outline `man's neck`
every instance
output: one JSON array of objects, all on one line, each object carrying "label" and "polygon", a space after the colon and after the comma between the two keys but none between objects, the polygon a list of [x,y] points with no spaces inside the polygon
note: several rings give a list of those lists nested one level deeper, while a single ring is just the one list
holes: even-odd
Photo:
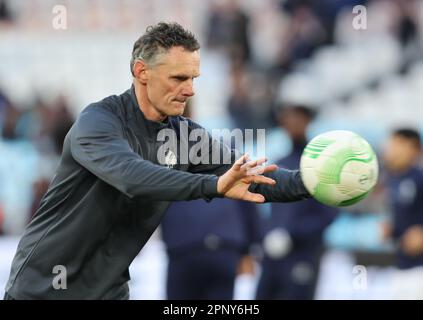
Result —
[{"label": "man's neck", "polygon": [[291,138],[292,142],[294,146],[303,147],[307,144],[307,139],[305,135],[304,136],[292,137]]},{"label": "man's neck", "polygon": [[138,104],[138,105],[144,116],[147,120],[153,121],[160,122],[164,121],[167,117],[167,116],[162,114],[155,108],[154,107],[149,100],[147,94],[145,87],[140,84],[134,83],[135,93]]}]

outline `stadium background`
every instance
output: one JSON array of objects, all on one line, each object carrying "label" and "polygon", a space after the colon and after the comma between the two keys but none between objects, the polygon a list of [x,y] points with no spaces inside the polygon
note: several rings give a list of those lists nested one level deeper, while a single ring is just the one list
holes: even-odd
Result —
[{"label": "stadium background", "polygon": [[[87,104],[112,94],[119,94],[131,85],[129,61],[133,43],[147,26],[162,21],[178,21],[197,35],[202,45],[201,77],[196,84],[192,107],[193,119],[208,128],[267,128],[267,155],[272,160],[287,154],[290,149],[289,138],[276,124],[275,112],[283,103],[298,103],[319,107],[319,114],[309,130],[309,137],[328,130],[341,128],[356,131],[365,137],[377,151],[381,150],[390,129],[400,125],[410,125],[422,129],[423,78],[422,41],[423,1],[377,0],[338,0],[306,1],[248,0],[244,1],[146,0],[99,1],[1,0],[0,5],[0,228],[0,295],[3,290],[19,236],[36,207],[52,176],[60,154],[62,140],[75,117]],[[343,211],[324,235],[329,249],[323,258],[316,299],[364,299],[389,298],[392,275],[395,271],[392,265],[392,244],[381,240],[380,223],[390,215],[383,188],[377,188],[370,198],[356,206]],[[132,299],[163,299],[166,256],[158,232],[150,241],[131,267]],[[235,298],[252,298],[256,276],[242,276],[237,279]],[[367,265],[367,290],[353,289],[355,264]],[[354,5],[365,5],[367,12],[366,30],[353,28]],[[57,14],[52,11],[57,4],[66,7],[67,29],[56,29],[52,23]],[[239,100],[243,106],[242,113],[237,109]]]}]

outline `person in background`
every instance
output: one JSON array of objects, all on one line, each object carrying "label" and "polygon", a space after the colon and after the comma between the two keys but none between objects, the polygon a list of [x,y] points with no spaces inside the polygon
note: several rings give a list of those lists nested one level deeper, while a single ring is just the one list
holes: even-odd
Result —
[{"label": "person in background", "polygon": [[249,29],[250,19],[237,1],[227,1],[221,2],[212,1],[210,5],[210,11],[207,23],[207,31],[206,38],[207,46],[212,49],[220,49],[232,59],[239,60],[243,63],[249,62],[251,59],[251,46],[249,36]]},{"label": "person in background", "polygon": [[8,1],[4,0],[0,0],[0,28],[2,27],[6,27],[10,25],[14,22],[14,17],[10,9],[10,7]]},{"label": "person in background", "polygon": [[4,215],[1,203],[0,204],[0,236],[4,234],[3,229],[4,219]]},{"label": "person in background", "polygon": [[[263,244],[264,254],[262,265],[262,272],[259,281],[256,294],[256,299],[313,299],[319,272],[320,259],[324,249],[323,240],[323,233],[326,228],[336,217],[337,209],[323,205],[314,200],[306,200],[301,203],[280,205],[271,203],[271,215],[263,222],[264,230]],[[282,128],[286,130],[292,141],[292,152],[287,156],[276,163],[286,169],[298,167],[303,150],[307,143],[306,131],[315,114],[314,110],[307,106],[293,105],[283,108],[279,118]]]},{"label": "person in background", "polygon": [[401,128],[393,132],[388,141],[384,154],[384,159],[387,172],[387,183],[389,198],[391,202],[392,222],[384,226],[384,232],[385,238],[392,237],[396,248],[396,265],[398,269],[395,276],[393,289],[394,299],[423,299],[423,171],[417,163],[421,155],[421,137],[416,130],[409,128]]},{"label": "person in background", "polygon": [[258,243],[258,214],[255,209],[255,205],[227,199],[216,199],[208,204],[203,200],[186,201],[173,203],[166,214],[161,225],[162,235],[166,246],[168,257],[168,264],[166,290],[168,299],[208,299],[229,300],[234,298],[235,281],[238,274],[253,272],[254,261],[249,250],[254,243]]}]

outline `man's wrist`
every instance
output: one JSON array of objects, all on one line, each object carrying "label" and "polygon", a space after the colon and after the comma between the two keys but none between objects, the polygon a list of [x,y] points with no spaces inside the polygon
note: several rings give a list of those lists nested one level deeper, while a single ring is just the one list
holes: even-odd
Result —
[{"label": "man's wrist", "polygon": [[218,176],[210,175],[210,176],[203,180],[203,190],[204,198],[205,198],[207,202],[214,198],[222,198],[225,196],[224,195],[218,192],[218,182],[219,178]]}]

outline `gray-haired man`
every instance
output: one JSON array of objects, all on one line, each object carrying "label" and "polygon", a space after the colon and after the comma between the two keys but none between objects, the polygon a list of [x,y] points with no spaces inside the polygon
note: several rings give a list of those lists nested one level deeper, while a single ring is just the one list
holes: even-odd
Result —
[{"label": "gray-haired man", "polygon": [[[85,108],[66,137],[61,161],[56,174],[32,221],[28,226],[19,244],[12,266],[11,274],[6,287],[6,298],[23,299],[127,299],[129,295],[128,284],[129,276],[128,267],[156,228],[171,201],[221,197],[257,202],[272,201],[293,201],[309,197],[297,171],[277,170],[276,165],[262,166],[263,160],[249,161],[246,156],[238,158],[233,151],[221,144],[219,149],[231,159],[230,164],[182,161],[182,154],[165,158],[178,160],[170,166],[162,166],[157,155],[164,141],[158,141],[157,136],[162,129],[175,130],[179,143],[186,138],[178,133],[183,122],[187,125],[189,132],[202,127],[182,117],[187,100],[194,95],[193,82],[199,75],[199,44],[193,35],[177,24],[161,23],[151,28],[135,43],[131,63],[133,87],[119,96],[110,96]],[[219,145],[208,136],[210,150]]]}]

